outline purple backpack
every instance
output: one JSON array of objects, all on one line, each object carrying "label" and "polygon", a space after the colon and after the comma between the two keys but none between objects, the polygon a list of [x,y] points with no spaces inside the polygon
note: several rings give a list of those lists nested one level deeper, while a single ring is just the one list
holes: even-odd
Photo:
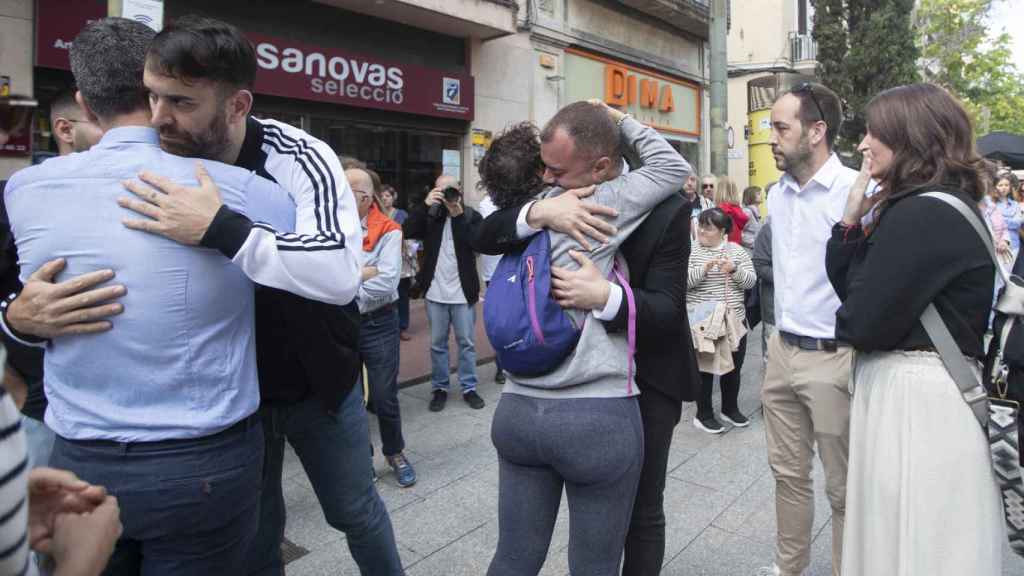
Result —
[{"label": "purple backpack", "polygon": [[[484,321],[486,333],[503,369],[514,375],[528,377],[544,375],[556,369],[574,350],[582,329],[575,326],[569,316],[551,296],[551,267],[549,234],[545,231],[535,234],[523,251],[505,254],[496,267],[485,295],[484,310]],[[624,289],[629,307],[630,383],[632,387],[632,358],[635,347],[635,305],[631,290],[616,265],[614,272]]]}]

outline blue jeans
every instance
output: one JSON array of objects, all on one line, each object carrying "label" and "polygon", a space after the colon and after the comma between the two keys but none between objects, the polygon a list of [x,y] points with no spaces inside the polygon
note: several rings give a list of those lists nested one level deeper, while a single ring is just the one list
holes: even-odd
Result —
[{"label": "blue jeans", "polygon": [[105,441],[74,441],[56,437],[50,463],[55,468],[68,469],[87,482],[105,486],[119,501],[123,530],[104,575],[189,576],[221,576],[238,573],[238,567],[244,564],[256,534],[264,441],[259,419],[253,415],[222,432],[205,438],[142,443],[120,443]]},{"label": "blue jeans", "polygon": [[363,406],[361,387],[357,385],[342,402],[337,411],[328,414],[318,399],[311,397],[299,403],[282,405],[268,404],[260,408],[266,440],[266,463],[260,503],[259,529],[250,554],[249,574],[280,576],[284,573],[280,547],[284,534],[286,513],[281,482],[285,439],[292,445],[312,485],[328,524],[345,534],[350,553],[364,575],[399,576],[404,574],[398,552],[389,515],[373,483],[367,414]]},{"label": "blue jeans", "polygon": [[367,369],[369,395],[375,409],[379,424],[383,455],[390,456],[401,453],[404,449],[405,445],[402,433],[397,381],[400,355],[398,314],[393,304],[386,308],[363,315],[361,320],[360,337],[360,352]]},{"label": "blue jeans", "polygon": [[55,440],[55,433],[42,421],[25,416],[22,417],[22,427],[25,434],[27,449],[30,460],[30,464],[31,468],[45,467],[49,466],[50,457]]},{"label": "blue jeans", "polygon": [[454,330],[459,351],[458,362],[458,375],[463,394],[475,390],[477,384],[475,342],[475,308],[467,304],[443,304],[427,300],[427,310],[431,334],[432,386],[435,390],[449,390],[449,349],[448,342],[450,325]]},{"label": "blue jeans", "polygon": [[413,277],[401,278],[398,289],[399,297],[397,304],[399,319],[399,329],[402,331],[408,330],[410,323],[410,301],[409,292]]}]

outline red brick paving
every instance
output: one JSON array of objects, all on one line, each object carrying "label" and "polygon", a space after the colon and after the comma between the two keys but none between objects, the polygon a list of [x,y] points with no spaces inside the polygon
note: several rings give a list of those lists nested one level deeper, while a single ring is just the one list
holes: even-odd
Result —
[{"label": "red brick paving", "polygon": [[[430,345],[430,332],[426,317],[425,300],[420,299],[410,302],[410,325],[408,333],[413,339],[401,342],[400,354],[399,385],[410,385],[430,379],[431,370]],[[482,302],[476,305],[476,352],[478,365],[493,360],[494,352],[484,331],[482,317],[483,319]],[[457,357],[457,348],[454,342],[454,332],[449,335],[449,360],[452,370],[456,367]]]}]

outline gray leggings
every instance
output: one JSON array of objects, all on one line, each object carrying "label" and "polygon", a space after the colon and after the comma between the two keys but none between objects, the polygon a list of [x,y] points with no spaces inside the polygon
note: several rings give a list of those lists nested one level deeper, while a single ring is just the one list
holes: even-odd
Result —
[{"label": "gray leggings", "polygon": [[499,457],[499,542],[487,576],[533,576],[539,572],[546,558],[564,486],[566,490],[570,517],[569,564],[571,574],[583,576],[614,576],[618,573],[643,459],[643,433],[640,413],[636,398],[591,399],[540,399],[508,393],[502,395],[492,422],[492,439]]}]

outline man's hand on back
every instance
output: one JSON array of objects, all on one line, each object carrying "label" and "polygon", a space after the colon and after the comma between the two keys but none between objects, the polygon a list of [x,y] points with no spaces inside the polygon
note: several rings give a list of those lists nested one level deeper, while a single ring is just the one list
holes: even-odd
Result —
[{"label": "man's hand on back", "polygon": [[572,249],[569,253],[580,265],[580,269],[574,271],[560,267],[552,266],[552,296],[561,307],[584,310],[599,310],[604,308],[609,298],[610,284],[593,262],[589,258]]},{"label": "man's hand on back", "polygon": [[112,270],[100,270],[55,283],[55,276],[67,266],[64,259],[56,259],[46,263],[30,276],[19,296],[9,304],[6,317],[9,326],[17,332],[43,338],[52,338],[66,335],[102,332],[110,329],[112,325],[106,318],[120,314],[123,310],[123,304],[107,302],[125,295],[124,285],[95,287],[115,277]]},{"label": "man's hand on back", "polygon": [[595,187],[589,186],[585,188],[569,190],[558,196],[537,201],[531,206],[527,216],[527,223],[534,228],[547,228],[571,236],[587,251],[592,250],[588,237],[602,244],[608,243],[608,235],[614,235],[617,229],[600,217],[614,217],[618,214],[615,209],[598,204],[585,203],[581,200],[592,195]]},{"label": "man's hand on back", "polygon": [[119,206],[151,218],[148,220],[123,220],[124,225],[129,228],[157,234],[186,245],[198,245],[222,205],[219,190],[201,163],[197,163],[196,173],[199,187],[183,186],[165,177],[145,172],[138,177],[152,188],[135,181],[125,181],[123,185],[140,199],[118,198]]}]

